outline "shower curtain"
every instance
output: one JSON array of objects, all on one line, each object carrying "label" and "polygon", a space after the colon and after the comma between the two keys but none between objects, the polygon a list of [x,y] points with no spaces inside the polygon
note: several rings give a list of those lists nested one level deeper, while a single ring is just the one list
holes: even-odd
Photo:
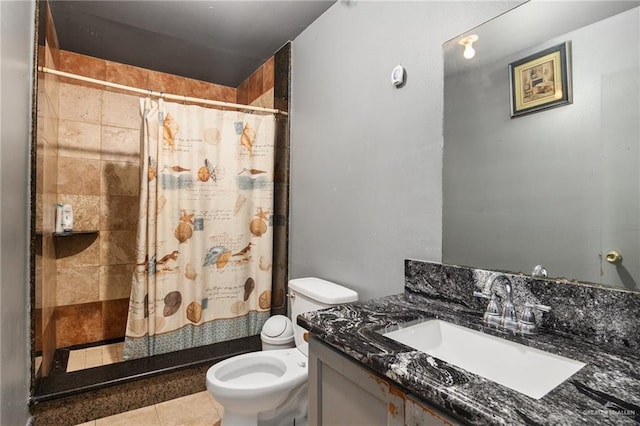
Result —
[{"label": "shower curtain", "polygon": [[273,181],[275,120],[273,115],[259,115],[150,100],[140,99],[142,117],[141,144],[140,214],[137,235],[136,267],[133,276],[125,340],[124,359],[131,359],[204,345],[257,334],[270,314],[271,292]]}]

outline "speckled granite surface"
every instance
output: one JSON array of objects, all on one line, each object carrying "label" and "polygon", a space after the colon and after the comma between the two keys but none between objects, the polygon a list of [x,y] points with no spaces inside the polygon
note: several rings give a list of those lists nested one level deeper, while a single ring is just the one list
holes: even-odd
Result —
[{"label": "speckled granite surface", "polygon": [[[473,295],[474,285],[481,289],[490,272],[407,260],[405,293],[304,314],[296,321],[326,343],[372,369],[414,395],[454,416],[463,423],[477,425],[620,425],[640,423],[640,356],[638,352],[638,294],[572,284],[568,287],[548,288],[555,283],[544,281],[513,277],[516,307],[525,300],[551,305],[553,314],[538,320],[542,328],[539,336],[525,337],[483,327],[481,318],[487,301],[476,301]],[[588,365],[539,400],[534,399],[386,338],[381,334],[406,324],[432,318],[437,318],[512,340],[536,348],[584,362]],[[615,309],[622,309],[621,313],[611,312]],[[608,312],[600,312],[601,307]]]},{"label": "speckled granite surface", "polygon": [[33,425],[38,426],[70,426],[128,411],[133,410],[206,390],[204,378],[209,366],[204,365],[186,369],[155,377],[141,379],[120,385],[85,392],[75,395],[38,404],[32,407]]}]

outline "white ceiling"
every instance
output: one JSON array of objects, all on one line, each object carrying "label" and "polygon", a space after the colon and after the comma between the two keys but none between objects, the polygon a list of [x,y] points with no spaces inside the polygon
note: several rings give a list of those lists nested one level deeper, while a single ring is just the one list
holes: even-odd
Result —
[{"label": "white ceiling", "polygon": [[171,1],[83,1],[49,0],[61,49],[113,61],[230,86],[235,88],[288,41],[292,40],[332,5],[336,0],[271,0],[251,1],[247,0]]}]

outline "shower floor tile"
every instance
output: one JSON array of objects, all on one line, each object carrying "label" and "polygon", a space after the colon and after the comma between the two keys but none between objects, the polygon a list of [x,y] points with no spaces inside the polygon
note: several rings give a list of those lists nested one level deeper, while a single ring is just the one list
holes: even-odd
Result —
[{"label": "shower floor tile", "polygon": [[83,349],[71,350],[68,358],[66,372],[70,372],[100,366],[106,365],[122,361],[123,350],[124,342],[118,342],[120,343],[115,343]]},{"label": "shower floor tile", "polygon": [[212,396],[207,390],[198,393],[115,415],[83,423],[76,426],[116,426],[120,425],[169,426],[185,425],[196,426],[219,426],[223,415],[223,408]]}]

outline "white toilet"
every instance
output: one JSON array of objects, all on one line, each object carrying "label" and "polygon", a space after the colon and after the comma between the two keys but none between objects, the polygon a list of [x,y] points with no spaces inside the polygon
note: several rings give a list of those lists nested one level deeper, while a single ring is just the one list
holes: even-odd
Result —
[{"label": "white toilet", "polygon": [[207,371],[206,378],[207,388],[224,408],[222,426],[242,426],[294,424],[294,418],[296,426],[306,425],[307,415],[307,367],[308,345],[304,339],[305,330],[296,324],[296,319],[299,314],[345,303],[357,301],[358,297],[356,292],[331,282],[316,278],[300,278],[289,281],[290,314],[294,325],[295,348],[254,352],[233,357],[215,364]]}]

